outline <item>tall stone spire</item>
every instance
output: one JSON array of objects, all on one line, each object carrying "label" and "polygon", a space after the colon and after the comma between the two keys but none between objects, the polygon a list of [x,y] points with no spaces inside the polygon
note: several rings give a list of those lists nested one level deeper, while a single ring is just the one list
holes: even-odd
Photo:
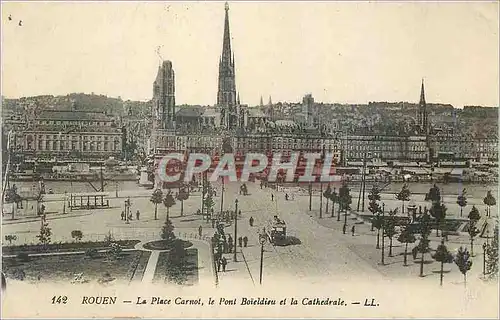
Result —
[{"label": "tall stone spire", "polygon": [[428,134],[428,117],[426,105],[425,94],[424,81],[422,78],[421,89],[420,98],[418,110],[418,125],[420,129],[421,134]]},{"label": "tall stone spire", "polygon": [[226,1],[225,8],[225,17],[223,37],[223,44],[222,53],[219,64],[219,76],[217,100],[217,105],[221,110],[221,125],[226,128],[233,128],[238,125],[237,101],[235,79],[234,54],[231,49],[231,40],[229,24],[229,6]]}]

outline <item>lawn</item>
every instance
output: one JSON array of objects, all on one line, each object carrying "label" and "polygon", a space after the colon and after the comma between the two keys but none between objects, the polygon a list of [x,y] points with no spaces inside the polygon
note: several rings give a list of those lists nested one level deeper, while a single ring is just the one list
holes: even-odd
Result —
[{"label": "lawn", "polygon": [[193,285],[198,283],[198,250],[194,248],[185,249],[186,255],[183,262],[178,265],[173,264],[170,260],[169,252],[160,252],[159,258],[154,277],[154,282],[159,283],[175,283],[185,285]]},{"label": "lawn", "polygon": [[133,279],[141,279],[150,254],[148,251],[135,251],[122,252],[118,259],[108,259],[105,253],[98,253],[94,258],[81,254],[38,256],[29,257],[29,261],[22,261],[18,258],[2,258],[3,266],[3,270],[8,278],[13,278],[15,274],[25,273],[24,281],[70,281],[74,279],[74,274],[83,273],[83,278],[92,281],[96,281],[102,277],[108,271],[110,276],[119,280],[129,281]]}]

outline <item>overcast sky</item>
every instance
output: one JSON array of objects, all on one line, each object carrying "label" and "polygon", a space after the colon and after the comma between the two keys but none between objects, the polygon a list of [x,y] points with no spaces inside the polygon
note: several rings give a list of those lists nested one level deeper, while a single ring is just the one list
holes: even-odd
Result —
[{"label": "overcast sky", "polygon": [[[273,101],[299,101],[304,94],[311,92],[317,102],[366,103],[370,101],[418,101],[421,79],[425,78],[427,102],[453,103],[457,108],[466,105],[498,106],[499,88],[499,67],[498,4],[494,2],[472,3],[453,3],[283,2],[230,2],[230,23],[233,48],[236,60],[236,82],[242,103],[257,105],[262,95],[266,104],[271,94]],[[222,48],[224,2],[136,3],[2,3],[2,93],[6,98],[46,94],[61,95],[74,92],[94,93],[134,100],[149,100],[152,95],[152,83],[156,75],[159,59],[156,50],[161,45],[161,56],[166,60],[171,60],[176,74],[176,104],[212,104],[216,103],[218,63]],[[17,26],[21,18],[23,27]]]}]

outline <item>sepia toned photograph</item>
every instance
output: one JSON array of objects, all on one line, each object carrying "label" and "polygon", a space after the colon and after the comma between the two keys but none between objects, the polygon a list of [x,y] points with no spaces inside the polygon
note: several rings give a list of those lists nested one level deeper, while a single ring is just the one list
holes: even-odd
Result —
[{"label": "sepia toned photograph", "polygon": [[424,318],[498,318],[498,211],[499,2],[239,1],[122,1],[1,1],[1,143],[2,147],[1,304],[2,319],[71,318]]}]

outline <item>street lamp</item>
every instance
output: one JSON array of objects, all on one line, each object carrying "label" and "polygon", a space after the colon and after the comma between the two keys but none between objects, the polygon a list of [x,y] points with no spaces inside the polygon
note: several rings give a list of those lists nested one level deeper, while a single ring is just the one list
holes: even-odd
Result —
[{"label": "street lamp", "polygon": [[488,249],[489,245],[487,243],[483,243],[482,247],[483,249],[483,274],[485,277],[486,273],[486,253]]},{"label": "street lamp", "polygon": [[236,262],[237,262],[237,227],[238,209],[238,199],[235,199],[235,206],[234,223],[234,227],[235,225],[234,232],[234,254],[233,261]]},{"label": "street lamp", "polygon": [[263,266],[263,260],[264,246],[267,242],[267,236],[263,231],[260,235],[259,233],[259,241],[261,245],[261,249],[260,266],[260,275],[259,282],[261,286],[262,284]]}]

